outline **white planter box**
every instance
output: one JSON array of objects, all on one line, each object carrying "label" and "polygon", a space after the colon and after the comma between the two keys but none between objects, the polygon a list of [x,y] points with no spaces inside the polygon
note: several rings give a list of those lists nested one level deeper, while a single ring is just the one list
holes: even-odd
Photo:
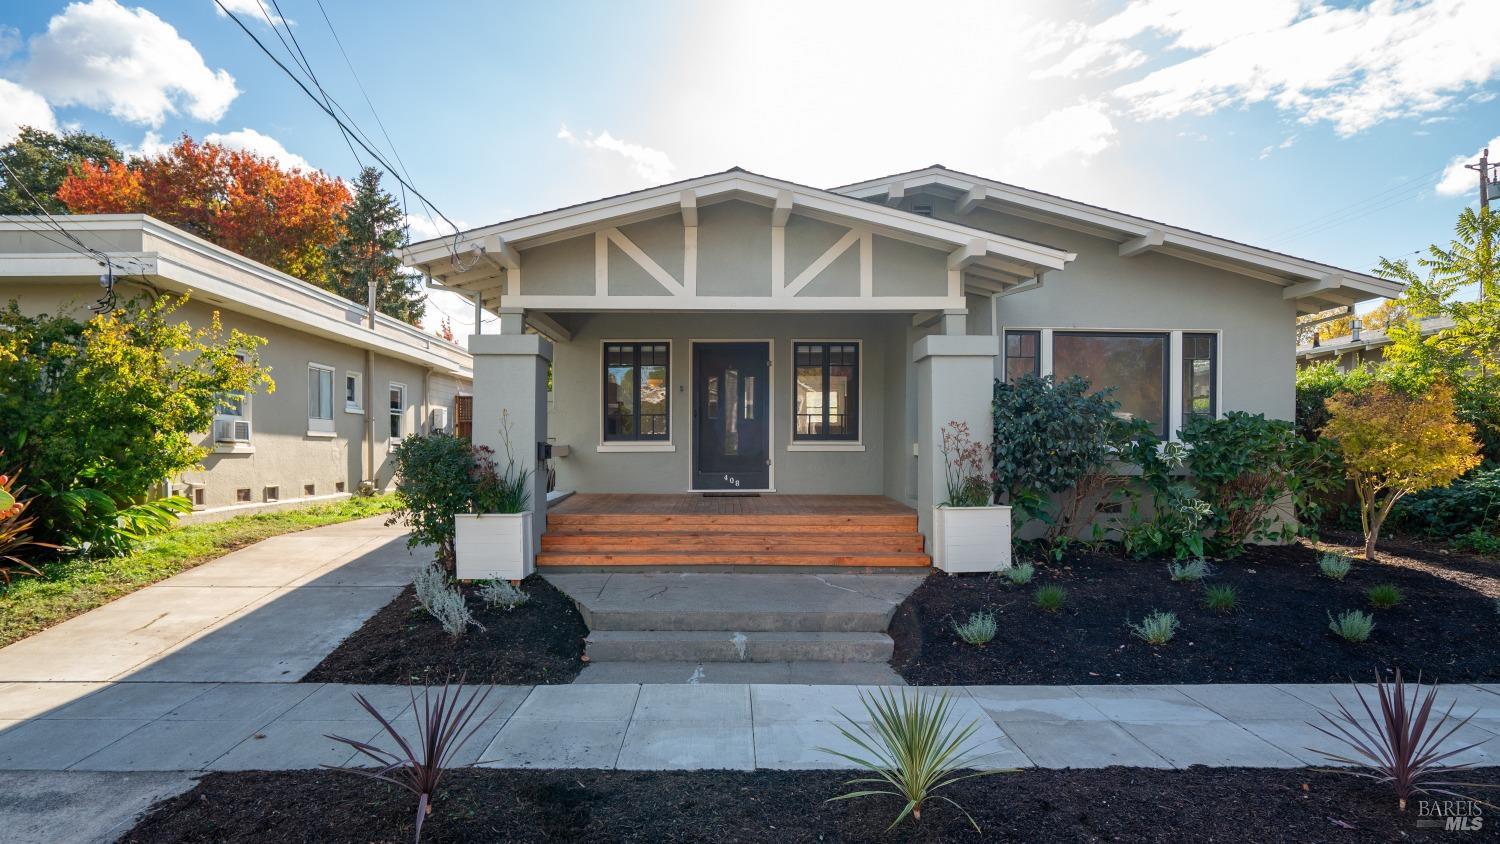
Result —
[{"label": "white planter box", "polygon": [[530,512],[517,514],[461,514],[456,516],[456,575],[459,580],[521,580],[533,573],[534,567],[531,516]]},{"label": "white planter box", "polygon": [[955,507],[939,506],[934,509],[934,542],[933,555],[935,567],[950,573],[987,573],[1010,568],[1012,564],[1011,533],[1011,508],[1005,504],[981,507]]}]

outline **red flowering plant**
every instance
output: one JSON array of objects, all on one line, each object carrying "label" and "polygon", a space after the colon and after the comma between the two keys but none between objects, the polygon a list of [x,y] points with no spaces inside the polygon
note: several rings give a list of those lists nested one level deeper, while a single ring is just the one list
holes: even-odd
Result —
[{"label": "red flowering plant", "polygon": [[990,505],[993,499],[993,468],[991,448],[988,444],[973,440],[967,422],[952,421],[941,430],[941,452],[945,459],[946,481],[948,497],[945,506],[954,507],[982,507]]}]

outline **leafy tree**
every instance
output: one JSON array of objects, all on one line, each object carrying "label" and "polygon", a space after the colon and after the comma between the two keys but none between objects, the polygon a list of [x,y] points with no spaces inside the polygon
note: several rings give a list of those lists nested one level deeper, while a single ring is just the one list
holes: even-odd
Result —
[{"label": "leafy tree", "polygon": [[1297,432],[1307,440],[1317,440],[1329,417],[1326,405],[1327,400],[1340,391],[1359,391],[1367,388],[1379,378],[1378,368],[1365,365],[1346,371],[1341,370],[1330,360],[1310,366],[1299,369],[1296,375],[1296,407],[1295,412]]},{"label": "leafy tree", "polygon": [[69,132],[58,134],[28,126],[22,128],[14,140],[0,147],[0,193],[0,214],[38,214],[37,202],[50,214],[66,214],[68,209],[55,195],[65,178],[84,162],[102,166],[110,162],[118,162],[123,157],[114,142],[102,136],[83,132]]},{"label": "leafy tree", "polygon": [[1449,484],[1480,463],[1473,427],[1457,419],[1453,390],[1444,382],[1436,382],[1418,397],[1379,383],[1360,393],[1341,392],[1328,401],[1331,418],[1324,428],[1324,435],[1336,442],[1359,498],[1366,559],[1373,560],[1380,530],[1392,507],[1408,493]]},{"label": "leafy tree", "polygon": [[402,274],[396,251],[405,241],[402,212],[395,199],[380,187],[381,171],[372,167],[365,167],[356,181],[353,199],[345,208],[340,220],[338,237],[326,250],[331,290],[355,302],[367,302],[369,281],[377,282],[376,307],[380,312],[416,325],[422,314],[425,300],[419,278]]},{"label": "leafy tree", "polygon": [[121,552],[136,538],[168,523],[185,501],[149,502],[148,497],[164,479],[197,464],[207,452],[198,443],[226,396],[274,386],[259,365],[256,349],[265,341],[236,331],[224,332],[216,313],[208,326],[200,329],[170,319],[186,299],[164,296],[153,302],[134,300],[114,312],[81,322],[69,316],[24,316],[13,299],[0,314],[0,451],[27,467],[33,509],[45,538],[98,553]]},{"label": "leafy tree", "polygon": [[[1363,330],[1386,331],[1393,324],[1403,321],[1405,314],[1404,309],[1398,300],[1386,300],[1359,317]],[[1317,336],[1323,341],[1346,336],[1352,333],[1353,316],[1343,316],[1321,324],[1316,329]]]},{"label": "leafy tree", "polygon": [[338,236],[341,215],[351,196],[343,182],[319,172],[284,168],[270,158],[209,143],[198,144],[185,134],[171,149],[154,157],[132,159],[129,163],[84,161],[61,183],[56,194],[71,213],[146,213],[287,274],[324,287],[330,284],[325,252]]}]

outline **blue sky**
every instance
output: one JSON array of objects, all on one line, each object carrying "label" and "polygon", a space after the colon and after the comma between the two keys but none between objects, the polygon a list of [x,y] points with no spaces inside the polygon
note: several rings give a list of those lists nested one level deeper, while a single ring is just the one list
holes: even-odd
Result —
[{"label": "blue sky", "polygon": [[[1300,0],[1081,2],[715,2],[425,3],[322,0],[414,183],[452,219],[469,226],[735,166],[824,187],[937,163],[1360,270],[1449,236],[1453,216],[1476,192],[1452,163],[1493,142],[1500,157],[1500,50],[1492,4],[1462,0],[1321,4]],[[101,132],[146,152],[183,132],[252,148],[347,177],[358,167],[334,126],[210,0],[95,0],[71,4],[36,0],[0,10],[0,137],[22,121]],[[277,0],[321,81],[371,135],[384,141],[313,0]],[[224,0],[274,50],[282,49],[257,0]],[[468,311],[443,304],[463,334]],[[414,206],[414,235],[432,229]]]}]

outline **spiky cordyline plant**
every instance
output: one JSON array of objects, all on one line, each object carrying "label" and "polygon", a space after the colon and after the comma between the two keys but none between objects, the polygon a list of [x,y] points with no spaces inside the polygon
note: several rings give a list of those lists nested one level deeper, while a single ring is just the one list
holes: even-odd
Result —
[{"label": "spiky cordyline plant", "polygon": [[392,752],[369,743],[332,735],[326,737],[347,744],[380,766],[374,770],[352,766],[323,765],[327,768],[392,783],[413,793],[418,799],[415,823],[415,841],[420,842],[422,827],[443,774],[451,767],[470,767],[474,764],[454,765],[453,760],[461,748],[495,714],[493,709],[470,726],[482,708],[492,688],[471,689],[467,698],[463,700],[463,678],[455,687],[446,683],[434,694],[431,688],[423,686],[423,695],[419,707],[414,687],[410,690],[412,710],[415,714],[419,744],[415,746],[361,694],[354,693],[355,700],[378,721],[387,737],[394,742],[398,752]]},{"label": "spiky cordyline plant", "polygon": [[1478,713],[1472,713],[1445,729],[1452,717],[1456,699],[1434,724],[1431,719],[1437,693],[1435,682],[1422,694],[1421,676],[1409,698],[1399,668],[1391,684],[1384,683],[1377,670],[1376,690],[1380,711],[1378,717],[1356,683],[1354,688],[1365,713],[1366,719],[1357,718],[1344,703],[1334,698],[1339,711],[1338,716],[1319,710],[1320,714],[1334,730],[1308,723],[1316,729],[1352,748],[1351,755],[1307,748],[1333,762],[1355,766],[1360,770],[1336,769],[1329,770],[1393,785],[1400,809],[1403,813],[1412,794],[1438,794],[1463,799],[1469,798],[1443,787],[1450,786],[1484,787],[1477,784],[1437,780],[1431,778],[1469,767],[1474,763],[1444,764],[1444,760],[1483,744],[1486,740],[1451,749],[1444,749],[1450,738]]},{"label": "spiky cordyline plant", "polygon": [[962,806],[936,791],[963,780],[1002,772],[1001,768],[962,773],[980,759],[967,743],[980,726],[976,720],[966,725],[949,724],[953,701],[945,692],[940,696],[902,692],[899,698],[888,689],[881,688],[876,695],[859,694],[871,722],[871,730],[840,711],[858,733],[839,726],[843,736],[869,755],[868,759],[823,747],[817,749],[851,762],[876,776],[852,779],[845,784],[869,784],[879,786],[833,797],[828,802],[881,795],[894,796],[906,801],[902,809],[887,829],[893,828],[909,815],[920,822],[923,804],[932,799],[943,800],[961,811],[978,832],[979,826]]}]

